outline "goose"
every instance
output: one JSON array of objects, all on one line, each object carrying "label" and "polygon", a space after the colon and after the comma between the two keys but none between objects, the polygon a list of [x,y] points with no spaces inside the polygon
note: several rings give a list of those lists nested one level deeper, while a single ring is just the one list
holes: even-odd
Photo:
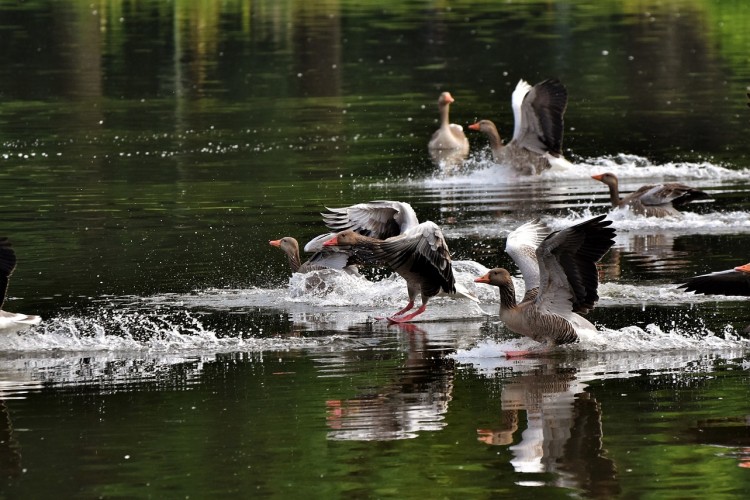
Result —
[{"label": "goose", "polygon": [[308,260],[303,263],[301,261],[298,242],[295,238],[287,236],[276,240],[270,240],[269,244],[280,249],[286,254],[292,273],[302,273],[302,274],[325,269],[333,269],[342,270],[350,274],[358,275],[359,273],[356,263],[348,253],[328,248],[310,246],[311,250],[315,252]]},{"label": "goose", "polygon": [[728,270],[720,271],[694,277],[688,279],[678,287],[689,292],[694,292],[698,294],[715,295],[740,296],[750,296],[750,263]]},{"label": "goose", "polygon": [[569,166],[562,154],[562,147],[564,115],[567,104],[567,91],[564,85],[555,79],[548,79],[532,86],[523,80],[519,81],[512,95],[512,107],[514,115],[514,132],[511,140],[504,146],[496,126],[491,120],[481,120],[468,126],[470,130],[482,132],[489,138],[493,159],[496,163],[508,165],[522,175],[537,175],[554,165]]},{"label": "goose", "polygon": [[651,217],[661,217],[674,216],[678,217],[682,215],[678,209],[695,200],[705,199],[709,197],[704,191],[677,182],[642,186],[636,191],[621,199],[619,192],[617,175],[609,172],[593,175],[592,178],[606,184],[609,189],[611,203],[613,207],[622,209],[627,208],[636,214]]},{"label": "goose", "polygon": [[[346,248],[363,262],[389,267],[406,280],[409,301],[406,306],[386,319],[392,323],[401,323],[410,321],[424,312],[430,298],[441,293],[456,293],[456,286],[449,249],[440,228],[431,221],[426,221],[411,228],[401,234],[384,239],[378,239],[347,229],[338,233],[324,243],[324,247],[335,246]],[[415,311],[406,315],[413,307],[417,295],[421,295],[421,306]]]},{"label": "goose", "polygon": [[[580,315],[589,312],[598,300],[598,275],[596,264],[614,243],[615,230],[609,227],[612,221],[605,221],[603,214],[570,227],[549,234],[541,239],[546,230],[537,222],[519,227],[520,233],[508,235],[515,252],[524,254],[520,261],[511,253],[512,257],[524,274],[526,293],[521,303],[516,302],[515,290],[510,273],[504,268],[494,268],[483,276],[476,278],[476,282],[497,286],[500,290],[500,318],[509,329],[543,344],[545,348],[575,342],[582,331],[596,331],[596,327]],[[525,356],[530,351],[510,351],[505,356]],[[529,249],[539,243],[532,257]]]},{"label": "goose", "polygon": [[449,92],[442,92],[438,99],[438,106],[440,117],[440,127],[433,134],[428,144],[428,150],[432,152],[446,150],[453,150],[463,156],[468,155],[469,149],[469,143],[461,125],[450,123],[449,116],[449,111],[450,103],[456,102]]},{"label": "goose", "polygon": [[16,330],[28,326],[39,324],[41,321],[41,317],[36,315],[30,315],[19,313],[14,313],[2,310],[7,294],[9,279],[16,266],[16,256],[8,237],[0,237],[0,329]]}]

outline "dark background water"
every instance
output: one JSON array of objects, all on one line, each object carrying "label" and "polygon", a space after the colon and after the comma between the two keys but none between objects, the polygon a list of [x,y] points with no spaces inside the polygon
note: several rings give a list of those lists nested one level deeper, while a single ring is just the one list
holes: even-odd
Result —
[{"label": "dark background water", "polygon": [[[318,214],[323,208],[382,198],[410,201],[420,216],[445,226],[455,258],[506,265],[502,231],[538,215],[564,216],[596,200],[594,211],[606,211],[601,185],[581,178],[511,183],[435,184],[425,143],[438,123],[435,102],[441,90],[453,92],[452,121],[464,124],[491,117],[507,136],[512,128],[510,95],[517,81],[559,77],[569,89],[564,148],[569,160],[591,163],[623,153],[663,167],[665,177],[681,175],[679,164],[720,166],[741,173],[748,165],[750,6],[742,2],[686,1],[663,2],[359,2],[43,1],[0,2],[0,212],[19,259],[5,309],[41,313],[56,335],[2,351],[3,408],[9,422],[0,447],[3,496],[14,497],[293,495],[303,487],[318,496],[515,495],[615,495],[742,496],[750,484],[740,464],[747,463],[747,356],[724,346],[707,352],[565,357],[482,368],[447,355],[509,334],[493,321],[470,320],[426,325],[416,333],[359,322],[314,329],[282,303],[289,274],[285,261],[266,242],[288,234],[304,241],[324,231]],[[698,273],[729,268],[747,262],[748,230],[655,228],[620,241],[602,271],[614,282],[655,287]],[[665,331],[681,325],[693,333],[749,323],[745,301],[663,303],[649,297],[595,310],[594,319],[613,329],[655,323]],[[127,350],[91,340],[125,330],[145,337],[187,327],[194,319],[221,337],[254,336],[271,343],[234,349],[214,344],[188,354],[129,344]],[[742,176],[699,179],[689,179],[712,193],[713,204],[694,208],[706,223],[713,211],[748,218],[748,183]],[[182,301],[191,291],[257,289],[271,299],[189,310],[184,320]],[[535,473],[515,464],[524,429],[535,429],[531,422],[544,422],[544,467]],[[145,298],[176,293],[181,299],[153,306]],[[474,153],[481,155],[482,138],[470,135]],[[136,303],[136,316],[118,315],[129,304]],[[316,306],[302,309],[302,316],[319,314]]]}]

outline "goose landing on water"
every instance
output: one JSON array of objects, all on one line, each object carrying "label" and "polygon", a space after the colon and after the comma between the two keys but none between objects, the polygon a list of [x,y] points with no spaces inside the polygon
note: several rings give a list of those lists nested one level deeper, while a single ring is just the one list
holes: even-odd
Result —
[{"label": "goose landing on water", "polygon": [[508,165],[521,175],[537,175],[554,165],[569,166],[562,154],[562,145],[564,125],[564,115],[567,104],[567,91],[564,85],[557,80],[549,79],[532,86],[520,79],[512,95],[512,107],[514,115],[514,132],[511,140],[504,145],[495,125],[491,120],[481,120],[469,126],[469,129],[482,132],[488,137],[494,161],[499,164]]},{"label": "goose landing on water", "polygon": [[8,238],[4,237],[0,237],[0,331],[9,331],[16,330],[41,323],[41,317],[34,315],[30,315],[18,313],[14,313],[2,310],[2,307],[7,296],[7,291],[9,283],[9,279],[16,266],[16,255]]},{"label": "goose landing on water", "polygon": [[[596,331],[594,325],[580,315],[590,311],[598,300],[598,275],[596,264],[614,243],[615,229],[608,227],[612,221],[605,221],[602,215],[540,238],[547,230],[537,222],[525,224],[508,236],[508,244],[511,248],[508,252],[522,271],[527,289],[523,300],[518,304],[511,275],[506,269],[496,267],[474,281],[497,286],[500,290],[500,318],[510,330],[524,335],[549,347],[574,342],[581,331]],[[508,357],[526,355],[528,351],[507,352]]]},{"label": "goose landing on water", "polygon": [[619,192],[618,177],[610,172],[592,176],[592,178],[606,184],[609,189],[611,203],[614,208],[629,208],[634,214],[652,217],[682,216],[678,209],[691,202],[697,200],[709,198],[708,194],[704,192],[681,183],[668,183],[642,186],[636,191],[621,199]]}]

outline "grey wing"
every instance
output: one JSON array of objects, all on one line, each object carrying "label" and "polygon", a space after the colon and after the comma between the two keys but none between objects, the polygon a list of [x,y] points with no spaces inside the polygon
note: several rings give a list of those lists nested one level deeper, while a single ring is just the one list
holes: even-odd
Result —
[{"label": "grey wing", "polygon": [[303,266],[310,270],[321,268],[337,269],[341,270],[351,264],[352,257],[349,252],[337,251],[320,251],[313,254]]},{"label": "grey wing", "polygon": [[744,272],[733,270],[727,270],[694,277],[687,280],[683,284],[678,287],[689,292],[694,292],[698,294],[715,295],[742,296],[750,296],[750,274]]},{"label": "grey wing", "polygon": [[567,89],[557,80],[546,80],[533,87],[525,97],[521,106],[522,124],[518,133],[518,137],[514,136],[514,139],[518,145],[539,154],[549,153],[559,157],[562,153],[562,144],[564,125],[564,115],[567,104]]},{"label": "grey wing", "polygon": [[565,315],[574,312],[584,314],[593,308],[598,299],[598,272],[595,265],[614,243],[615,230],[610,227],[611,221],[604,220],[605,216],[601,215],[578,224],[550,234],[537,249],[540,271],[540,287],[536,302],[540,307],[557,314]]},{"label": "grey wing", "polygon": [[0,306],[1,308],[7,295],[7,290],[10,276],[14,270],[16,265],[16,256],[8,237],[0,237]]},{"label": "grey wing", "polygon": [[384,241],[377,246],[374,251],[377,258],[400,274],[404,273],[418,276],[424,293],[429,296],[436,295],[441,289],[447,293],[455,293],[455,280],[452,270],[452,264],[447,244],[439,227],[430,220],[421,224],[407,234]]},{"label": "grey wing", "polygon": [[675,205],[683,205],[694,200],[708,198],[708,194],[704,192],[681,183],[666,183],[652,186],[648,189],[641,188],[638,192],[643,191],[640,197],[642,203],[647,206],[653,206],[671,203]]},{"label": "grey wing", "polygon": [[328,212],[322,213],[325,224],[331,229],[337,232],[350,229],[369,237],[380,239],[386,239],[400,234],[418,224],[417,217],[409,203],[381,200],[340,208],[327,208]]},{"label": "grey wing", "polygon": [[540,277],[539,266],[536,254],[536,251],[541,242],[551,233],[547,226],[536,219],[536,220],[523,224],[509,234],[506,243],[505,251],[511,257],[518,267],[522,274],[525,286],[525,292],[528,293],[539,286],[540,282]]}]

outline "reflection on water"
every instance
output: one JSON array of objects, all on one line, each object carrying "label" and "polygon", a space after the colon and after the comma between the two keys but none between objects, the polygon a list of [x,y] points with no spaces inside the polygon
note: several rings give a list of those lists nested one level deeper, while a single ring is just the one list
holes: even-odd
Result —
[{"label": "reflection on water", "polygon": [[[747,465],[747,337],[734,326],[748,324],[746,300],[686,295],[671,284],[681,278],[732,267],[750,243],[748,110],[746,105],[750,4],[709,0],[651,2],[438,2],[140,1],[44,2],[0,2],[0,211],[19,258],[8,309],[38,312],[46,321],[40,326],[2,335],[0,370],[0,497],[295,496],[300,490],[327,497],[528,496],[528,485],[542,494],[633,498],[675,495],[742,497],[750,483],[737,465]],[[601,302],[591,315],[602,335],[554,352],[551,359],[508,361],[501,354],[521,341],[499,322],[496,291],[472,283],[484,268],[511,265],[503,250],[505,236],[523,222],[539,217],[555,230],[609,210],[607,192],[589,176],[605,171],[619,175],[624,193],[650,182],[682,181],[711,193],[711,202],[695,204],[680,218],[656,220],[611,213],[618,243],[602,264]],[[471,302],[438,297],[418,325],[390,328],[371,319],[402,304],[404,285],[397,276],[293,276],[266,242],[287,233],[305,241],[321,233],[321,210],[374,199],[401,199],[444,228],[461,282],[480,297],[481,309]],[[573,166],[526,179],[493,162],[479,139],[465,160],[430,158],[426,146],[435,124],[434,98],[444,86],[462,97],[451,118],[464,126],[485,115],[512,124],[507,97],[520,77],[534,81],[558,76],[569,90],[564,153]]]},{"label": "reflection on water", "polygon": [[430,351],[427,338],[428,334],[416,325],[400,324],[399,328],[407,339],[404,347],[405,357],[393,374],[393,380],[373,387],[353,398],[326,401],[327,413],[327,423],[331,430],[329,434],[329,439],[362,440],[391,440],[417,437],[419,431],[438,431],[445,426],[444,419],[452,398],[453,374],[452,362]]},{"label": "reflection on water", "polygon": [[[607,497],[620,493],[615,465],[602,448],[601,406],[583,383],[576,377],[575,368],[565,368],[552,361],[534,367],[530,371],[508,378],[502,389],[499,427],[477,430],[479,440],[489,445],[508,446],[513,455],[511,463],[517,472],[526,474],[555,473],[554,483],[559,486],[583,491],[596,497]],[[525,429],[519,433],[519,412],[526,415]],[[522,479],[520,483],[532,486],[539,484],[535,479]]]}]

